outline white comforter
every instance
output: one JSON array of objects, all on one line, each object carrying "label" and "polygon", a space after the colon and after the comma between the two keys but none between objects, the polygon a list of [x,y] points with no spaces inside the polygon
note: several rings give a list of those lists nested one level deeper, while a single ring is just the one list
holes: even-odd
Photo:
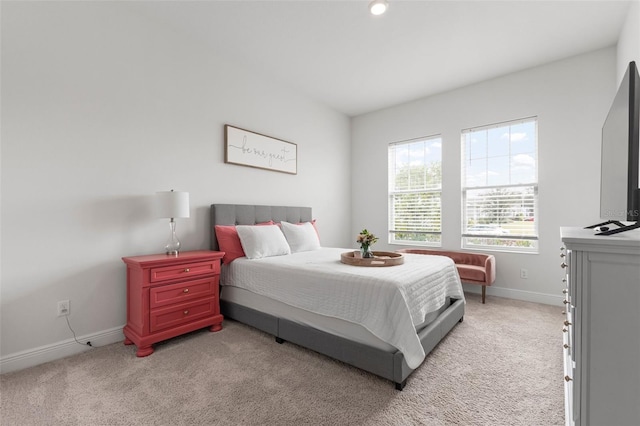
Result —
[{"label": "white comforter", "polygon": [[452,260],[448,257],[405,254],[405,264],[388,267],[362,267],[347,265],[340,262],[340,254],[351,250],[338,248],[323,248],[318,250],[252,260],[240,257],[222,269],[221,285],[233,285],[308,311],[360,324],[377,337],[402,351],[409,367],[415,370],[426,357],[414,326],[423,322],[427,314],[443,306],[447,297],[463,299],[464,295],[457,270]]}]

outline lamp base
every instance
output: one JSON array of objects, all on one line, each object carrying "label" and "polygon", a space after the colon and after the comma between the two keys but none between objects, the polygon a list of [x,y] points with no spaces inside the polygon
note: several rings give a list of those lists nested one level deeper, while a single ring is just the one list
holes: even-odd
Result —
[{"label": "lamp base", "polygon": [[171,218],[170,223],[170,235],[169,240],[165,246],[165,251],[167,255],[171,255],[178,256],[181,244],[176,235],[175,228],[175,222],[173,218]]}]

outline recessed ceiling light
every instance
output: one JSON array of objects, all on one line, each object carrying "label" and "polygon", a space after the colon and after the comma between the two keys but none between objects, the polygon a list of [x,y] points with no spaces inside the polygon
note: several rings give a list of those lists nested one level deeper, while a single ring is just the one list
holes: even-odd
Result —
[{"label": "recessed ceiling light", "polygon": [[375,0],[370,3],[369,7],[370,11],[373,15],[380,15],[384,13],[385,13],[388,8],[388,2],[385,0]]}]

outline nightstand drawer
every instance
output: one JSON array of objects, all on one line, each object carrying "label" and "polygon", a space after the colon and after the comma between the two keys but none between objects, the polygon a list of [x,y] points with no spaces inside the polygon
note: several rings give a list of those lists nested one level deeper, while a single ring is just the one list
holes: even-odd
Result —
[{"label": "nightstand drawer", "polygon": [[186,304],[153,310],[150,314],[150,332],[156,332],[161,330],[178,326],[202,318],[215,315],[218,302],[215,298],[211,298]]},{"label": "nightstand drawer", "polygon": [[186,279],[192,276],[207,274],[219,274],[220,263],[218,259],[214,261],[211,261],[195,263],[187,263],[179,265],[166,267],[154,268],[150,268],[150,282],[156,282],[167,281],[177,279]]},{"label": "nightstand drawer", "polygon": [[150,288],[150,300],[149,298],[150,309],[178,303],[182,303],[205,298],[214,297],[218,282],[218,277],[197,279],[179,283]]}]

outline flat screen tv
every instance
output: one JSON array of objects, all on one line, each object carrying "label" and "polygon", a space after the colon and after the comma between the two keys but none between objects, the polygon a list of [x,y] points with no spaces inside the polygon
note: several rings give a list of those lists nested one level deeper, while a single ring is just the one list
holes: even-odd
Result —
[{"label": "flat screen tv", "polygon": [[[636,228],[640,228],[640,119],[640,76],[635,62],[630,62],[616,94],[602,129],[602,151],[600,201],[600,217],[608,221],[594,226],[600,228],[599,235],[610,235]],[[621,221],[633,222],[629,225]],[[611,227],[605,226],[611,224],[616,225]]]}]

